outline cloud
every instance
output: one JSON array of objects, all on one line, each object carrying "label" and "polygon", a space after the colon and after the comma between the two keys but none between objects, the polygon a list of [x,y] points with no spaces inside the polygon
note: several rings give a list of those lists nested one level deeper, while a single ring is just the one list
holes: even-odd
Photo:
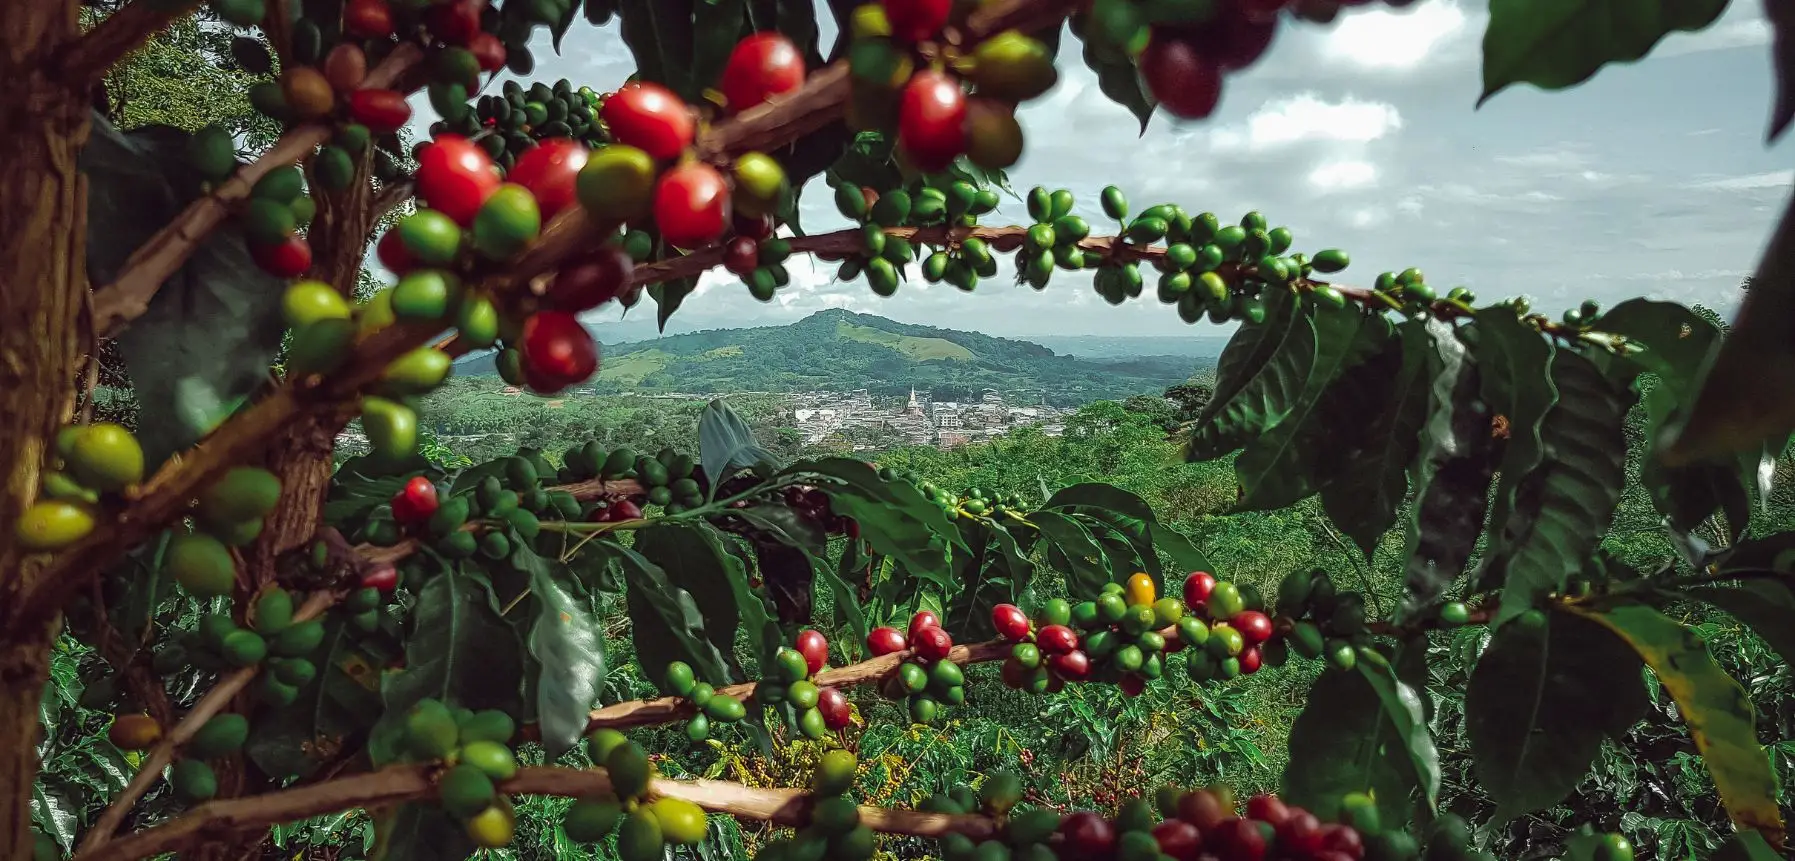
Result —
[{"label": "cloud", "polygon": [[1690,184],[1692,188],[1726,191],[1754,191],[1766,189],[1785,189],[1795,182],[1795,170],[1780,170],[1707,180]]},{"label": "cloud", "polygon": [[1398,11],[1380,9],[1361,11],[1342,15],[1324,42],[1323,55],[1329,59],[1342,60],[1367,68],[1409,70],[1417,68],[1431,57],[1434,51],[1468,30],[1468,16],[1458,3],[1446,0],[1442,2],[1424,3],[1410,9]]},{"label": "cloud", "polygon": [[1378,175],[1377,167],[1368,162],[1360,160],[1341,160],[1323,164],[1315,168],[1308,176],[1309,182],[1321,193],[1369,187],[1376,184]]},{"label": "cloud", "polygon": [[1383,102],[1363,101],[1350,97],[1331,103],[1309,91],[1267,102],[1247,118],[1243,126],[1220,128],[1211,135],[1211,147],[1222,152],[1251,152],[1309,141],[1365,143],[1379,139],[1402,127],[1402,117],[1394,106]]}]

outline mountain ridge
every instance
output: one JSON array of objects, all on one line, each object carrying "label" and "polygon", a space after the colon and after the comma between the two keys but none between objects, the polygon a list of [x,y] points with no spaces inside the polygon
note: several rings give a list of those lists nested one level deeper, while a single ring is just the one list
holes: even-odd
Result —
[{"label": "mountain ridge", "polygon": [[[601,372],[590,385],[596,392],[662,392],[794,391],[871,389],[877,396],[912,388],[942,390],[936,395],[975,395],[985,389],[1034,392],[1045,402],[1068,405],[1159,390],[1184,380],[1214,360],[1180,355],[1127,356],[1102,359],[1063,355],[1032,341],[902,322],[843,309],[825,309],[786,325],[704,330],[603,346]],[[496,373],[491,354],[464,358],[456,366],[461,375]]]}]

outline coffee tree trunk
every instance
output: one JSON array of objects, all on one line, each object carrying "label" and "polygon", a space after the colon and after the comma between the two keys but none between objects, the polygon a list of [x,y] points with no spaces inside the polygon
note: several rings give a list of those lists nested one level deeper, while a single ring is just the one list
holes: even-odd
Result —
[{"label": "coffee tree trunk", "polygon": [[[46,56],[77,35],[77,4],[71,0],[6,0],[0,8],[0,130],[0,275],[0,375],[0,527],[7,530],[0,542],[0,607],[12,603],[33,574],[11,536],[12,524],[35,495],[44,453],[73,406],[73,382],[84,349],[82,332],[85,189],[75,161],[89,124],[85,95],[48,76]],[[49,649],[60,618],[32,619],[0,634],[0,858],[27,858],[31,852],[30,797],[37,768],[38,707],[47,676]]]}]

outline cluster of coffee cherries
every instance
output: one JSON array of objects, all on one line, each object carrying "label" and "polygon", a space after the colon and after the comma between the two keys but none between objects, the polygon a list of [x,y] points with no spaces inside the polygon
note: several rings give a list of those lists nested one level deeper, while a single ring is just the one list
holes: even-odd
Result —
[{"label": "cluster of coffee cherries", "polygon": [[[1287,641],[1290,650],[1300,657],[1308,659],[1324,658],[1333,667],[1347,671],[1357,665],[1358,647],[1371,645],[1364,594],[1354,590],[1339,590],[1325,569],[1292,570],[1280,583],[1277,606],[1279,627],[1288,629]],[[1447,609],[1440,618],[1458,618],[1465,610],[1460,603],[1455,609]]]},{"label": "cluster of coffee cherries", "polygon": [[770,706],[790,705],[795,715],[795,727],[808,739],[821,739],[829,732],[845,729],[852,721],[852,710],[845,694],[837,687],[817,684],[813,678],[825,668],[828,658],[828,642],[822,633],[813,629],[803,629],[796,635],[792,646],[778,648],[753,693],[757,703]]},{"label": "cluster of coffee cherries", "polygon": [[[1414,861],[1422,855],[1419,841],[1400,829],[1381,829],[1375,804],[1366,794],[1349,794],[1340,803],[1337,821],[1324,823],[1312,812],[1290,805],[1272,793],[1253,796],[1238,810],[1232,790],[1220,785],[1189,792],[1169,785],[1156,792],[1151,800],[1137,796],[1122,803],[1113,818],[1092,811],[1067,814],[1059,824],[1058,857],[1067,861],[1093,861],[1116,858],[1170,858],[1179,861]],[[1481,857],[1467,848],[1468,834],[1447,828],[1437,829],[1427,848],[1429,859],[1473,859]]]},{"label": "cluster of coffee cherries", "polygon": [[[844,281],[865,274],[872,290],[880,296],[892,296],[900,280],[907,278],[906,266],[921,255],[922,246],[890,231],[903,226],[976,226],[979,217],[994,211],[999,201],[996,192],[946,173],[926,175],[884,192],[850,183],[831,173],[826,178],[834,187],[834,198],[838,209],[846,218],[861,225],[862,248],[853,254],[821,254],[822,259],[842,261],[837,277]],[[964,290],[974,290],[979,278],[996,275],[996,260],[985,240],[975,236],[954,237],[946,246],[924,258],[921,270],[929,284],[945,281]]]},{"label": "cluster of coffee cherries", "polygon": [[[451,494],[424,475],[412,475],[387,504],[371,508],[348,533],[354,540],[382,547],[393,546],[408,536],[428,543],[438,555],[449,559],[484,558],[498,560],[509,558],[518,542],[530,542],[540,533],[542,520],[571,521],[585,517],[585,507],[569,490],[544,485],[543,475],[554,476],[556,470],[537,450],[526,448],[515,454],[475,468],[486,473],[470,486],[458,488]],[[383,585],[365,580],[362,585]]]},{"label": "cluster of coffee cherries", "polygon": [[1056,857],[1052,840],[1062,820],[1060,813],[1042,808],[1014,810],[1024,796],[1024,782],[1017,773],[1005,770],[987,773],[976,793],[966,784],[957,784],[944,793],[934,794],[923,802],[924,811],[952,814],[982,814],[994,819],[999,828],[994,836],[978,841],[960,832],[950,832],[939,840],[940,858],[958,861],[977,861],[981,859],[1013,859],[1017,861],[1053,861]]},{"label": "cluster of coffee cherries", "polygon": [[1072,604],[1063,599],[1049,599],[1038,608],[1033,621],[1021,608],[1005,603],[993,609],[993,624],[1001,637],[1015,643],[1001,673],[1007,685],[1034,693],[1055,693],[1069,682],[1093,681],[1117,684],[1129,696],[1141,694],[1147,681],[1162,677],[1172,654],[1186,653],[1186,673],[1194,680],[1228,679],[1253,673],[1266,664],[1269,651],[1274,664],[1283,658],[1271,622],[1254,590],[1217,579],[1207,571],[1190,572],[1183,583],[1182,598],[1158,595],[1153,579],[1144,573],[1132,574],[1126,583],[1109,583],[1095,599]]},{"label": "cluster of coffee cherries", "polygon": [[[976,4],[885,0],[857,7],[851,14],[852,43],[847,54],[854,88],[848,112],[849,124],[858,130],[896,130],[897,151],[906,163],[925,174],[946,171],[960,155],[982,168],[997,170],[1016,164],[1023,150],[1023,132],[1014,114],[1019,103],[1044,95],[1058,80],[1053,53],[1043,42],[1016,31],[1006,31],[968,46],[962,38],[943,38],[947,28],[961,26]],[[945,59],[946,63],[926,63],[930,55]],[[969,95],[964,82],[973,84]]]},{"label": "cluster of coffee cherries", "polygon": [[892,700],[906,699],[910,717],[916,723],[931,724],[938,720],[946,708],[962,704],[965,698],[963,669],[948,658],[954,642],[934,612],[924,610],[913,615],[906,634],[891,626],[880,626],[870,631],[867,638],[868,651],[875,656],[908,652],[904,659],[881,681],[880,692]]},{"label": "cluster of coffee cherries", "polygon": [[704,840],[708,827],[705,810],[687,799],[664,796],[652,797],[651,788],[656,771],[645,749],[613,729],[600,729],[588,738],[587,748],[593,763],[604,768],[612,785],[610,794],[578,798],[563,816],[562,827],[567,838],[577,843],[599,843],[615,832],[616,850],[622,861],[660,861],[668,848],[692,846]]},{"label": "cluster of coffee cherries", "polygon": [[726,724],[738,722],[747,716],[747,709],[743,702],[731,696],[717,693],[712,685],[698,679],[692,667],[684,662],[675,660],[669,663],[664,672],[661,690],[668,696],[689,700],[695,712],[686,724],[686,735],[693,744],[700,744],[711,736],[713,722]]},{"label": "cluster of coffee cherries", "polygon": [[806,822],[791,833],[768,841],[753,857],[759,861],[797,861],[801,859],[824,858],[840,861],[869,861],[878,849],[877,833],[862,822],[858,805],[847,796],[855,784],[858,768],[856,757],[849,751],[836,749],[825,752],[820,759],[813,777],[811,792],[806,800]]},{"label": "cluster of coffee cherries", "polygon": [[400,739],[400,758],[413,762],[443,762],[448,766],[437,778],[437,796],[444,810],[462,822],[467,833],[479,846],[490,848],[509,844],[515,825],[515,815],[508,797],[499,791],[496,785],[514,777],[519,766],[509,743],[516,729],[512,717],[500,710],[471,711],[433,699],[422,699],[405,712]]},{"label": "cluster of coffee cherries", "polygon": [[822,527],[826,534],[844,534],[851,539],[859,537],[859,526],[853,519],[833,513],[829,495],[819,488],[807,486],[792,486],[783,490],[784,502],[801,517]]}]

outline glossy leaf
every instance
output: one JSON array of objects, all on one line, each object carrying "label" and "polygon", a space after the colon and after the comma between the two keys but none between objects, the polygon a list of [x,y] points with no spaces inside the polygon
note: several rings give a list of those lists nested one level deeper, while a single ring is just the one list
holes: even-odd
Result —
[{"label": "glossy leaf", "polygon": [[[958,522],[963,541],[971,550],[957,550],[954,554],[951,576],[958,589],[942,618],[942,624],[956,642],[989,639],[992,625],[988,616],[989,606],[1008,601],[1008,597],[990,597],[998,593],[1008,596],[1008,585],[996,580],[1003,574],[996,563],[987,565],[987,557],[994,533],[1002,527],[989,528],[974,518],[961,518]],[[982,605],[985,613],[979,613]]]},{"label": "glossy leaf", "polygon": [[1481,532],[1495,464],[1488,412],[1478,400],[1479,374],[1463,342],[1449,325],[1431,317],[1426,323],[1425,376],[1430,380],[1429,411],[1422,433],[1421,452],[1413,478],[1418,500],[1411,506],[1406,535],[1406,595],[1399,618],[1431,606],[1462,573]]},{"label": "glossy leaf", "polygon": [[1778,853],[1759,831],[1740,831],[1730,835],[1721,846],[1711,857],[1710,861],[1781,861],[1785,857]]},{"label": "glossy leaf", "polygon": [[1303,806],[1325,822],[1336,819],[1342,796],[1350,792],[1373,793],[1386,828],[1409,820],[1411,809],[1410,798],[1414,783],[1409,757],[1392,723],[1384,715],[1383,702],[1367,675],[1357,672],[1323,672],[1308,691],[1305,706],[1291,728],[1288,744],[1289,758],[1283,774],[1281,794],[1288,803]]},{"label": "glossy leaf", "polygon": [[1567,350],[1555,354],[1551,374],[1560,398],[1541,425],[1541,438],[1547,458],[1517,484],[1515,507],[1500,533],[1492,533],[1481,576],[1483,583],[1503,583],[1501,602],[1493,623],[1497,627],[1535,605],[1543,597],[1563,589],[1569,576],[1579,570],[1611,523],[1626,480],[1624,422],[1632,401],[1631,392],[1602,374],[1590,360]]},{"label": "glossy leaf", "polygon": [[702,88],[714,83],[695,79],[694,20],[695,0],[622,0],[618,4],[621,34],[633,57],[641,79],[664,84],[689,103],[699,102]]},{"label": "glossy leaf", "polygon": [[860,533],[879,552],[895,559],[914,572],[945,572],[947,565],[946,546],[962,541],[959,533],[940,506],[927,500],[912,483],[901,481],[884,482],[871,466],[845,457],[797,462],[786,470],[787,474],[814,474],[823,480],[816,485],[830,497],[832,513],[852,519],[859,525]]},{"label": "glossy leaf", "polygon": [[1159,523],[1150,506],[1138,495],[1106,483],[1082,483],[1063,488],[1051,495],[1043,505],[1042,509],[1057,509],[1109,519],[1127,518],[1144,525],[1144,535],[1129,533],[1129,537],[1143,559],[1152,559],[1157,563],[1155,551],[1165,554],[1182,571],[1211,570],[1207,558],[1188,537],[1168,526]]},{"label": "glossy leaf", "polygon": [[1264,297],[1266,316],[1263,324],[1241,323],[1218,358],[1214,391],[1195,423],[1197,430],[1187,444],[1186,457],[1192,461],[1212,459],[1232,449],[1217,450],[1217,443],[1206,439],[1199,441],[1201,432],[1220,420],[1222,415],[1249,387],[1253,386],[1298,322],[1295,297],[1288,291],[1272,290]]},{"label": "glossy leaf", "polygon": [[[668,321],[683,303],[684,299],[696,289],[698,281],[696,277],[670,278],[650,285],[647,289],[649,296],[656,301],[656,316],[659,330],[664,333]],[[668,250],[668,255],[673,256],[674,252]]]},{"label": "glossy leaf", "polygon": [[1332,382],[1375,353],[1389,337],[1389,325],[1379,316],[1369,316],[1355,305],[1338,306],[1320,303],[1305,293],[1304,313],[1312,319],[1314,343],[1308,367],[1296,370],[1302,382],[1291,392],[1286,414],[1262,433],[1252,438],[1233,463],[1238,490],[1235,511],[1270,510],[1289,506],[1313,494],[1318,459],[1339,456],[1326,442],[1333,428],[1323,424],[1322,399]]},{"label": "glossy leaf", "polygon": [[706,525],[673,523],[637,531],[633,549],[666,571],[671,582],[691,595],[703,618],[707,637],[723,657],[730,671],[728,682],[741,681],[743,677],[733,652],[741,621],[741,608],[734,590],[734,584],[745,579],[737,559],[724,551],[712,528]]},{"label": "glossy leaf", "polygon": [[[278,354],[284,329],[280,308],[284,281],[263,271],[251,258],[240,221],[228,220],[206,236],[186,262],[152,295],[147,310],[117,337],[138,403],[159,407],[141,411],[135,431],[150,471],[212,430],[267,379],[266,369]],[[130,255],[202,193],[202,180],[186,156],[188,133],[164,126],[149,126],[124,133],[96,113],[91,134],[80,155],[80,169],[87,182],[87,276],[94,286],[107,285],[122,272]]]},{"label": "glossy leaf", "polygon": [[690,71],[694,86],[700,89],[717,86],[731,52],[738,41],[754,30],[749,25],[745,0],[704,0],[694,4],[693,37],[693,65]]},{"label": "glossy leaf", "polygon": [[699,422],[699,448],[701,465],[713,488],[737,471],[762,466],[778,466],[778,459],[759,444],[747,422],[721,399],[710,401],[701,415]]},{"label": "glossy leaf", "polygon": [[1726,0],[1491,0],[1489,21],[1483,39],[1483,92],[1478,105],[1513,83],[1530,83],[1547,90],[1564,89],[1586,81],[1607,63],[1629,63],[1642,58],[1670,32],[1701,30],[1714,22],[1726,7]]},{"label": "glossy leaf", "polygon": [[1768,144],[1776,142],[1795,118],[1795,3],[1790,0],[1763,0],[1763,13],[1773,26],[1772,59],[1775,95],[1766,140]]},{"label": "glossy leaf", "polygon": [[1672,436],[1660,455],[1671,467],[1699,461],[1723,461],[1727,456],[1760,455],[1768,442],[1785,441],[1795,426],[1795,399],[1763,397],[1765,392],[1795,391],[1795,343],[1788,337],[1787,322],[1795,317],[1795,203],[1793,199],[1784,211],[1753,276],[1728,335],[1704,365],[1702,379],[1684,423],[1671,430]]},{"label": "glossy leaf", "polygon": [[1361,650],[1356,666],[1375,692],[1382,706],[1382,716],[1406,756],[1414,780],[1430,813],[1436,810],[1441,782],[1439,756],[1429,728],[1424,701],[1427,697],[1424,689],[1418,689],[1399,677],[1395,667],[1380,653],[1373,650]]},{"label": "glossy leaf", "polygon": [[1776,778],[1764,749],[1758,744],[1754,711],[1744,690],[1715,661],[1705,641],[1693,631],[1646,605],[1624,604],[1601,612],[1572,606],[1572,610],[1608,628],[1633,648],[1652,670],[1665,691],[1672,695],[1732,822],[1741,830],[1755,829],[1774,845],[1783,844],[1784,824],[1777,804],[1778,792]]},{"label": "glossy leaf", "polygon": [[1716,575],[1760,574],[1734,582],[1694,587],[1687,590],[1687,595],[1714,605],[1745,624],[1775,650],[1784,661],[1795,665],[1795,577],[1786,571],[1755,570],[1748,571],[1722,567]]},{"label": "glossy leaf", "polygon": [[[732,511],[771,540],[797,554],[809,565],[813,577],[829,588],[835,600],[836,613],[849,625],[857,640],[864,640],[868,627],[857,593],[839,574],[824,561],[825,537],[818,526],[784,505],[758,505]],[[761,569],[764,578],[771,583],[763,552]],[[808,621],[808,597],[805,606],[804,620]]]},{"label": "glossy leaf", "polygon": [[1644,715],[1649,706],[1638,657],[1609,631],[1579,616],[1551,612],[1543,626],[1512,624],[1501,627],[1476,663],[1464,695],[1467,729],[1478,784],[1486,788],[1499,805],[1494,818],[1499,822],[1556,804],[1576,788],[1599,753],[1604,738],[1618,738]]},{"label": "glossy leaf", "polygon": [[730,682],[727,659],[708,636],[705,618],[692,594],[676,585],[663,568],[633,549],[612,545],[609,550],[616,554],[621,564],[627,586],[626,600],[631,622],[631,637],[643,674],[650,679],[663,679],[668,664],[675,660],[683,661],[691,666],[699,678],[714,685],[722,685]]},{"label": "glossy leaf", "polygon": [[1039,528],[1042,542],[1046,543],[1049,565],[1065,573],[1071,594],[1095,594],[1115,577],[1108,566],[1107,555],[1086,527],[1070,516],[1053,511],[1032,512],[1029,520]]},{"label": "glossy leaf", "polygon": [[477,849],[464,827],[437,804],[409,803],[375,817],[377,835],[373,852],[368,857],[374,861],[460,861],[474,855]]},{"label": "glossy leaf", "polygon": [[1420,451],[1421,429],[1428,416],[1429,395],[1428,352],[1432,349],[1424,321],[1414,320],[1401,324],[1396,338],[1385,343],[1378,354],[1368,359],[1360,371],[1337,380],[1322,397],[1319,426],[1329,430],[1324,458],[1317,471],[1321,504],[1329,519],[1369,557],[1382,536],[1391,529],[1408,487],[1408,469]]},{"label": "glossy leaf", "polygon": [[[538,609],[528,636],[528,648],[540,666],[535,687],[535,705],[541,740],[550,760],[558,759],[585,735],[589,712],[599,701],[607,666],[602,619],[595,604],[565,566],[543,564],[533,571],[529,587]],[[513,555],[531,553],[527,548],[516,548]]]},{"label": "glossy leaf", "polygon": [[1145,87],[1133,64],[1124,58],[1103,56],[1087,45],[1083,53],[1084,64],[1096,75],[1100,92],[1111,101],[1129,110],[1138,119],[1140,131],[1143,135],[1158,103]]},{"label": "glossy leaf", "polygon": [[382,677],[382,698],[389,718],[403,713],[422,698],[433,698],[475,710],[502,709],[515,714],[520,706],[519,685],[523,664],[522,645],[502,616],[490,588],[477,576],[459,565],[432,575],[418,593],[405,646],[405,669]]},{"label": "glossy leaf", "polygon": [[[1320,345],[1316,317],[1316,303],[1306,300],[1291,311],[1291,322],[1278,346],[1235,395],[1223,403],[1219,391],[1206,408],[1191,437],[1187,455],[1194,460],[1210,459],[1232,451],[1276,426],[1296,407],[1309,371],[1313,368]],[[1282,291],[1271,291],[1274,296]]]},{"label": "glossy leaf", "polygon": [[1540,426],[1558,399],[1558,391],[1551,372],[1555,350],[1550,340],[1523,322],[1511,305],[1499,305],[1478,310],[1472,330],[1477,337],[1471,349],[1480,372],[1480,395],[1491,413],[1503,419],[1507,438],[1498,468],[1500,477],[1488,517],[1490,535],[1500,535],[1518,502],[1516,496],[1522,481],[1540,465],[1546,454]]}]

